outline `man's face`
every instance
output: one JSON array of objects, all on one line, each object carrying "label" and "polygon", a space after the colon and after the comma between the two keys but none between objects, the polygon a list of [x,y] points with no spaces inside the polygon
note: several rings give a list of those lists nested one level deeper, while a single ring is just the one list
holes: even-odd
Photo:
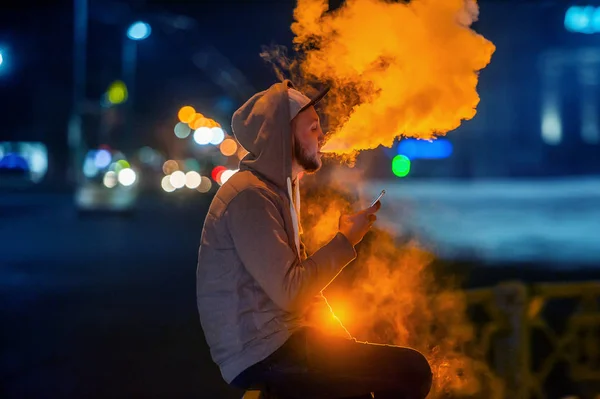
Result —
[{"label": "man's face", "polygon": [[294,159],[299,166],[301,166],[306,173],[313,173],[320,169],[322,164],[320,151],[324,138],[324,134],[321,128],[319,117],[314,107],[310,107],[299,114],[292,120],[292,133],[294,142],[293,149],[293,153]]}]

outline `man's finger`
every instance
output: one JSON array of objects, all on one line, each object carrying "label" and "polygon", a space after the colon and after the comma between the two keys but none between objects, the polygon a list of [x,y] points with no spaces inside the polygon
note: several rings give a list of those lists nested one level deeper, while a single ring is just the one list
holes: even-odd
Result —
[{"label": "man's finger", "polygon": [[370,207],[365,209],[365,212],[368,214],[373,214],[377,212],[381,207],[381,202],[379,201],[377,201],[374,205]]}]

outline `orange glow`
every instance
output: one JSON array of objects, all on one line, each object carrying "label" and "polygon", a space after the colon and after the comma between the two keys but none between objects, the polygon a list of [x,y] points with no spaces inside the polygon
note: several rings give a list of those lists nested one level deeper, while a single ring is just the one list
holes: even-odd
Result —
[{"label": "orange glow", "polygon": [[221,143],[220,148],[221,153],[225,156],[231,156],[235,154],[238,148],[236,142],[232,139],[227,138],[229,139],[226,139]]},{"label": "orange glow", "polygon": [[[328,0],[299,0],[294,13],[295,21],[292,25],[295,46],[303,55],[293,63],[301,76],[297,80],[302,81],[307,79],[328,83],[331,87],[323,108],[329,119],[332,136],[322,151],[352,158],[361,150],[372,149],[381,145],[391,147],[395,139],[401,136],[430,139],[456,129],[462,121],[474,118],[479,100],[477,90],[478,72],[487,66],[495,49],[493,44],[469,27],[477,19],[479,10],[475,0],[414,0],[409,3],[374,0],[358,0],[348,1],[334,12],[328,12]],[[275,52],[269,58],[281,58],[280,53]]]},{"label": "orange glow", "polygon": [[191,129],[195,130],[201,127],[205,126],[205,121],[206,119],[203,114],[199,113],[196,113],[194,117],[192,119],[188,124]]},{"label": "orange glow", "polygon": [[191,129],[195,130],[201,127],[206,127],[210,128],[215,127],[220,127],[220,124],[213,120],[209,118],[207,118],[203,115],[199,113],[196,113],[192,120],[188,123],[188,125]]},{"label": "orange glow", "polygon": [[[393,233],[377,229],[377,224],[357,247],[358,258],[344,270],[324,292],[333,312],[351,335],[360,341],[407,346],[417,349],[429,359],[434,375],[434,385],[428,398],[457,397],[486,397],[496,399],[503,398],[502,384],[491,372],[483,358],[469,356],[463,351],[474,338],[474,329],[467,316],[465,294],[460,288],[441,276],[434,274],[432,263],[434,256],[413,241],[400,243]],[[339,216],[354,209],[360,209],[360,204],[349,202],[350,195],[330,186],[311,186],[313,177],[309,175],[303,189],[302,208],[303,240],[310,254],[327,242],[337,233]],[[333,314],[324,315],[321,310],[318,327],[329,333],[334,333],[337,319]]]},{"label": "orange glow", "polygon": [[191,122],[194,118],[196,114],[196,112],[194,108],[190,106],[183,106],[178,112],[178,116],[179,120],[183,123],[187,123]]}]

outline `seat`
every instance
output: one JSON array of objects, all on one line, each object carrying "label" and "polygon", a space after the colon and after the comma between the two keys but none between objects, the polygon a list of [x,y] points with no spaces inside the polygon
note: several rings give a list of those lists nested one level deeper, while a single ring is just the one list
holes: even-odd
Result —
[{"label": "seat", "polygon": [[258,383],[253,385],[246,390],[244,395],[241,399],[287,399],[284,397],[276,394],[272,392],[268,385],[262,383]]}]

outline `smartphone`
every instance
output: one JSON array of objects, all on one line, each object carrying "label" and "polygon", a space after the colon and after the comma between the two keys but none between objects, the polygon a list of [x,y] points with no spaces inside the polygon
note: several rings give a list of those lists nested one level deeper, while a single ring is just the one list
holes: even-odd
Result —
[{"label": "smartphone", "polygon": [[382,190],[378,197],[370,204],[370,207],[374,206],[385,194],[387,192],[384,190]]}]

